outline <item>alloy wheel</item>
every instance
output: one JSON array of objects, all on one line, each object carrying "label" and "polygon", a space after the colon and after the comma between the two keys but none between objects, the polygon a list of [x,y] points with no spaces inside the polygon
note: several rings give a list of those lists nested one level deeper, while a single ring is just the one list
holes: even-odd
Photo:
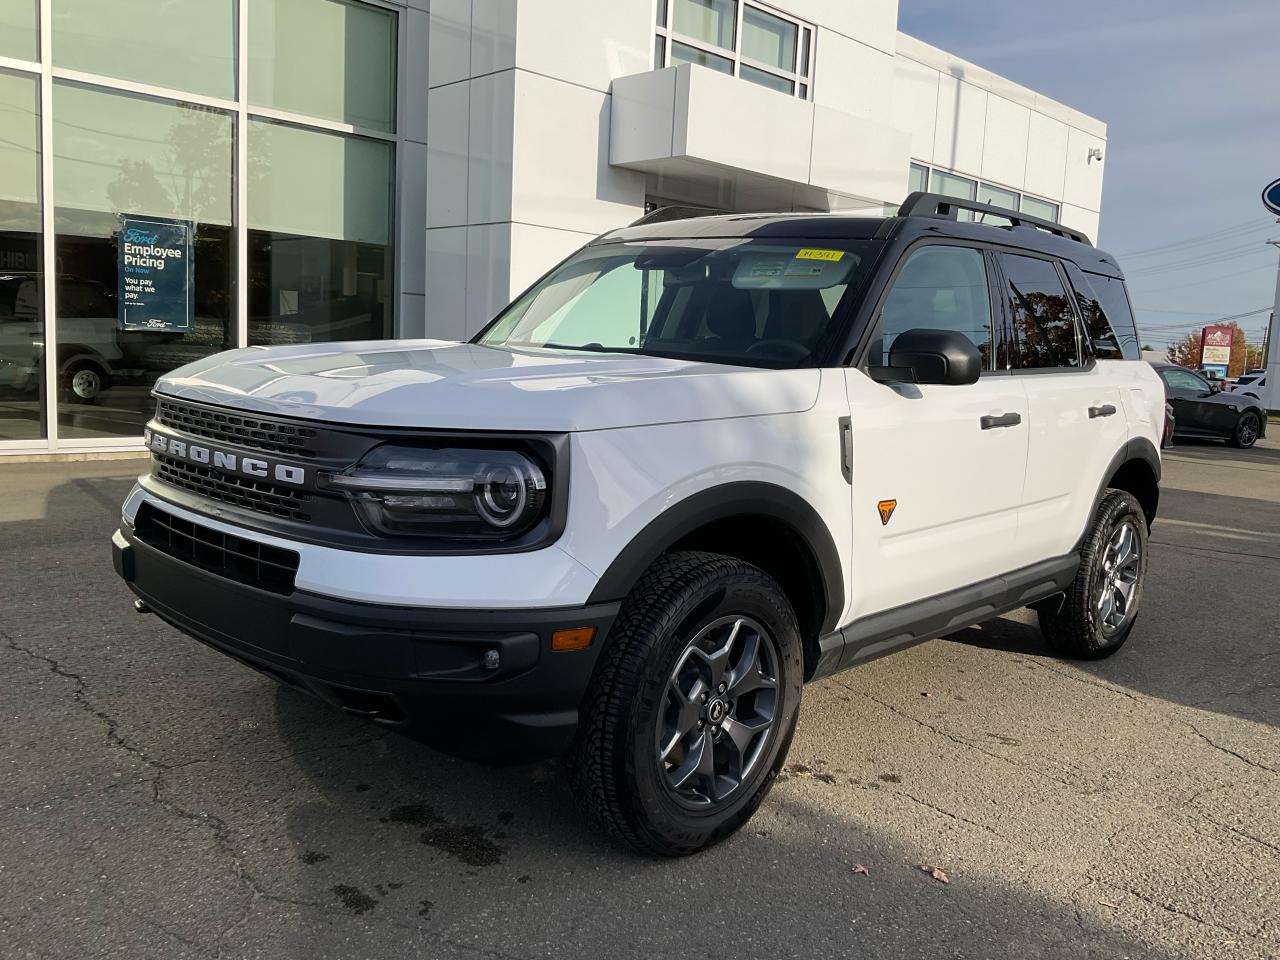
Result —
[{"label": "alloy wheel", "polygon": [[91,399],[96,397],[101,390],[101,378],[96,371],[89,369],[81,369],[74,374],[71,381],[71,388],[75,395],[83,399]]},{"label": "alloy wheel", "polygon": [[1246,447],[1251,446],[1257,439],[1259,425],[1257,415],[1250,413],[1246,413],[1240,420],[1237,434],[1240,445]]},{"label": "alloy wheel", "polygon": [[1095,608],[1105,636],[1113,636],[1136,612],[1136,597],[1141,569],[1141,543],[1133,521],[1126,519],[1114,529],[1103,555]]},{"label": "alloy wheel", "polygon": [[685,647],[666,684],[656,735],[656,754],[664,785],[670,796],[686,808],[705,810],[720,806],[734,798],[765,754],[779,706],[779,655],[777,642],[759,622],[744,616],[723,617],[701,629]]}]

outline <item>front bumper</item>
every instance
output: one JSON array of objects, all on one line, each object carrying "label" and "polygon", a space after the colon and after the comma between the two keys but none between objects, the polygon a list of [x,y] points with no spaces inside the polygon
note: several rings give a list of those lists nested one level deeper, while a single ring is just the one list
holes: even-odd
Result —
[{"label": "front bumper", "polygon": [[[411,733],[448,752],[493,759],[556,755],[569,747],[576,727],[578,707],[587,688],[596,659],[618,610],[617,602],[583,607],[512,610],[421,608],[362,603],[294,590],[286,596],[248,586],[180,560],[141,540],[126,526],[112,536],[113,566],[141,601],[163,620],[196,639],[288,685],[306,691],[346,711]],[[556,629],[595,626],[595,641],[583,651],[552,652],[551,635]],[[498,668],[486,668],[485,654],[498,651]]]}]

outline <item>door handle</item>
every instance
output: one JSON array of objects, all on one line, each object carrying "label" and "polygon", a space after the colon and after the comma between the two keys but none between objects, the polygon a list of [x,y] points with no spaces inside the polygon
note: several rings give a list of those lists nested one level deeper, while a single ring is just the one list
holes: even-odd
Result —
[{"label": "door handle", "polygon": [[1088,414],[1090,419],[1104,417],[1108,417],[1116,414],[1117,410],[1115,406],[1111,404],[1105,404],[1101,406],[1092,406],[1088,408]]},{"label": "door handle", "polygon": [[1022,419],[1019,413],[1014,412],[1010,412],[1002,415],[985,415],[980,418],[981,429],[986,430],[995,428],[1010,427],[1015,426],[1020,424]]}]

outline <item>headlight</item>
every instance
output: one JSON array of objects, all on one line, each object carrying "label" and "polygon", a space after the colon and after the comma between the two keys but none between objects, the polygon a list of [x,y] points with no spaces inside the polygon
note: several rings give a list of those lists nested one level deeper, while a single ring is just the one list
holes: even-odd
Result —
[{"label": "headlight", "polygon": [[548,513],[548,483],[542,467],[531,457],[512,449],[424,448],[387,445],[375,448],[352,469],[327,477],[328,485],[348,493],[366,525],[381,533],[457,539],[512,539],[528,531]]}]

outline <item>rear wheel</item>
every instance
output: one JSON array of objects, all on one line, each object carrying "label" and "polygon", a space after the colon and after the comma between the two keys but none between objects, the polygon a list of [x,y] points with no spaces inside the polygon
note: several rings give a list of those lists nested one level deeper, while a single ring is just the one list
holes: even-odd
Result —
[{"label": "rear wheel", "polygon": [[785,760],[798,715],[803,669],[799,629],[785,594],[772,578],[749,563],[715,554],[684,552],[660,557],[625,600],[587,696],[571,761],[573,787],[592,818],[619,839],[643,851],[670,856],[687,855],[717,842],[742,827],[763,800]]},{"label": "rear wheel", "polygon": [[101,367],[93,361],[82,360],[71,363],[64,373],[65,394],[68,400],[78,403],[92,403],[108,386],[108,380]]},{"label": "rear wheel", "polygon": [[1042,633],[1055,651],[1065,656],[1082,659],[1100,659],[1111,655],[1123,645],[1134,625],[1140,608],[1146,571],[1148,536],[1145,516],[1136,498],[1125,490],[1109,489],[1098,506],[1093,523],[1082,545],[1076,577],[1059,605],[1044,604],[1039,607],[1039,621]]},{"label": "rear wheel", "polygon": [[1246,411],[1238,418],[1231,440],[1232,445],[1242,449],[1252,447],[1258,438],[1261,430],[1261,419],[1255,411]]}]

